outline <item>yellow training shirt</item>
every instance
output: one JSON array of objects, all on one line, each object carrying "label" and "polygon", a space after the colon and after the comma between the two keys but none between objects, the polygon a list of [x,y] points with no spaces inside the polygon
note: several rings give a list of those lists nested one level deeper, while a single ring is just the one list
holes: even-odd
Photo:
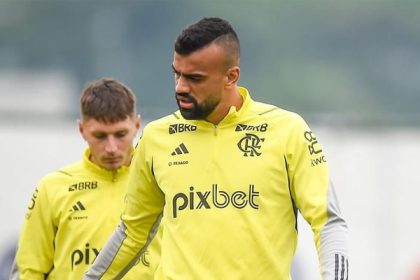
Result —
[{"label": "yellow training shirt", "polygon": [[185,120],[179,112],[147,124],[134,156],[129,178],[129,189],[121,226],[116,231],[108,244],[109,248],[101,253],[84,279],[118,279],[130,265],[130,259],[142,253],[153,235],[160,220],[163,224],[162,255],[155,279],[160,280],[245,280],[265,280],[270,279],[289,280],[292,260],[297,244],[297,216],[298,210],[311,226],[320,261],[320,272],[324,280],[346,279],[348,267],[346,243],[346,224],[340,213],[330,181],[326,157],[315,135],[300,116],[274,106],[253,101],[245,88],[239,88],[244,101],[239,111],[232,107],[229,113],[217,126],[202,120]]},{"label": "yellow training shirt", "polygon": [[[81,161],[63,168],[44,177],[38,185],[29,204],[19,241],[14,270],[14,275],[12,279],[28,280],[49,279],[66,280],[81,279],[119,223],[127,188],[128,167],[124,166],[114,172],[100,168],[89,160],[90,152],[87,148]],[[138,264],[134,266],[124,279],[152,279],[159,260],[159,243],[157,239],[145,254],[138,260]]]}]

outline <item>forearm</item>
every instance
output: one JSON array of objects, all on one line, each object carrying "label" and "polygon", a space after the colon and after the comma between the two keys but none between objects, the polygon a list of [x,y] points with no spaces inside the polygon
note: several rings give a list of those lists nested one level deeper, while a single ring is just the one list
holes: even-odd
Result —
[{"label": "forearm", "polygon": [[329,234],[325,237],[321,237],[321,244],[319,256],[322,278],[324,280],[347,280],[349,272],[349,259],[347,248],[346,233],[338,231]]},{"label": "forearm", "polygon": [[94,280],[99,279],[103,280],[108,279],[120,279],[129,271],[132,266],[134,266],[138,258],[146,251],[149,244],[156,233],[160,222],[160,215],[157,220],[153,225],[148,235],[145,239],[145,241],[139,240],[134,240],[126,235],[126,229],[123,223],[118,227],[98,256],[89,270],[85,275],[83,279],[86,280]]},{"label": "forearm", "polygon": [[319,256],[322,278],[324,280],[348,280],[349,262],[348,257],[349,259],[347,244],[347,225],[339,209],[333,186],[331,185],[329,191],[328,215],[328,219],[320,233]]},{"label": "forearm", "polygon": [[131,259],[135,258],[135,253],[126,252],[123,247],[127,237],[125,233],[125,228],[122,223],[116,230],[99,254],[91,267],[85,275],[83,279],[87,280],[96,279],[117,279],[118,272],[128,265]]}]

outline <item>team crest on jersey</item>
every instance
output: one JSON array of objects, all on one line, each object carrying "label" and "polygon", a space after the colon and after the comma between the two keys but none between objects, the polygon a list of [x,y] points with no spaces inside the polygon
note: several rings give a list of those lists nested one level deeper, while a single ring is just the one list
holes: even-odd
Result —
[{"label": "team crest on jersey", "polygon": [[265,138],[261,138],[254,134],[249,133],[245,133],[247,134],[237,143],[237,145],[241,152],[243,152],[244,157],[250,157],[259,156],[262,154],[260,150],[261,150],[261,144],[264,142]]}]

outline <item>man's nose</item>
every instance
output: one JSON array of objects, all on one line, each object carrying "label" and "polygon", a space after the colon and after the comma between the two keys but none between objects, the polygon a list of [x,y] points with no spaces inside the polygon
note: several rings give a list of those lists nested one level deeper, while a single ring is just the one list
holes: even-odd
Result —
[{"label": "man's nose", "polygon": [[186,92],[184,93],[188,93],[190,92],[188,84],[185,79],[185,78],[181,76],[175,79],[175,92],[179,93]]},{"label": "man's nose", "polygon": [[109,138],[108,136],[107,142],[105,148],[106,152],[111,153],[116,152],[117,150],[117,146],[118,148],[116,140],[114,137],[110,136]]}]

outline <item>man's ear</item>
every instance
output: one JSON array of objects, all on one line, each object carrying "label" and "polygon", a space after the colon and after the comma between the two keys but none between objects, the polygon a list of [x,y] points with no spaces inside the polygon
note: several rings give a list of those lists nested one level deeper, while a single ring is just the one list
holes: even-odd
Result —
[{"label": "man's ear", "polygon": [[84,130],[83,121],[79,119],[77,121],[78,123],[79,131],[84,140],[86,140],[84,133]]},{"label": "man's ear", "polygon": [[138,130],[139,130],[141,126],[141,116],[139,113],[136,117],[135,123],[137,131]]},{"label": "man's ear", "polygon": [[226,86],[230,87],[231,86],[236,85],[239,79],[240,75],[240,67],[238,66],[232,66],[234,67],[229,68],[226,74]]}]

